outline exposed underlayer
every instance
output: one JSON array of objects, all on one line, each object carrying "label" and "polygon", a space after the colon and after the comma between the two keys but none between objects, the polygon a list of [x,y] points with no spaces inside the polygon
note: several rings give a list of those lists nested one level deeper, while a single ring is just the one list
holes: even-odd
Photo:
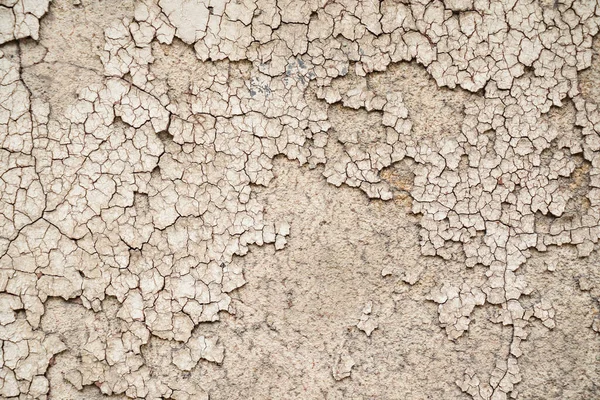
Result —
[{"label": "exposed underlayer", "polygon": [[176,399],[600,399],[600,81],[600,0],[228,0],[0,0],[0,399]]}]

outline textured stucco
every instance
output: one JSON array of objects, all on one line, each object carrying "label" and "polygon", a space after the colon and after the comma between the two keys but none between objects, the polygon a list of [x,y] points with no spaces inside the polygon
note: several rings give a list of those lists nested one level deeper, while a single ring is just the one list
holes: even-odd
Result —
[{"label": "textured stucco", "polygon": [[0,399],[487,399],[600,399],[600,65],[600,2],[596,0],[446,0],[442,1],[364,0],[0,0]]}]

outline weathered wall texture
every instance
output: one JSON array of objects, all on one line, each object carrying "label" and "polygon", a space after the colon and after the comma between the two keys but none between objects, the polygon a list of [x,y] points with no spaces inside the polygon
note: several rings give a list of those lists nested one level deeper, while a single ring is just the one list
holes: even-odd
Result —
[{"label": "weathered wall texture", "polygon": [[600,38],[599,0],[138,0],[0,0],[0,398],[5,399],[539,399],[600,399]]}]

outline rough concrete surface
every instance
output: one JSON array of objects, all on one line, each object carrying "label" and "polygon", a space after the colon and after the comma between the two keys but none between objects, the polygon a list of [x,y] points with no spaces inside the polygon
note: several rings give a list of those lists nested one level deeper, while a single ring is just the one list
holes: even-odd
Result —
[{"label": "rough concrete surface", "polygon": [[0,0],[0,399],[10,399],[600,399],[600,4],[591,0]]}]

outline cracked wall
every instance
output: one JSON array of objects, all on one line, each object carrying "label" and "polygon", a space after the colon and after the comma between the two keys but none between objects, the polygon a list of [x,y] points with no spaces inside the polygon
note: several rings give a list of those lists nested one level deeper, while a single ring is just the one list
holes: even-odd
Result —
[{"label": "cracked wall", "polygon": [[121,2],[114,0],[0,0],[0,397],[10,399],[233,399],[237,398],[416,399],[438,398],[475,399],[600,399],[600,272],[597,267],[600,227],[599,1],[469,0],[422,1],[320,0],[150,0]]}]

